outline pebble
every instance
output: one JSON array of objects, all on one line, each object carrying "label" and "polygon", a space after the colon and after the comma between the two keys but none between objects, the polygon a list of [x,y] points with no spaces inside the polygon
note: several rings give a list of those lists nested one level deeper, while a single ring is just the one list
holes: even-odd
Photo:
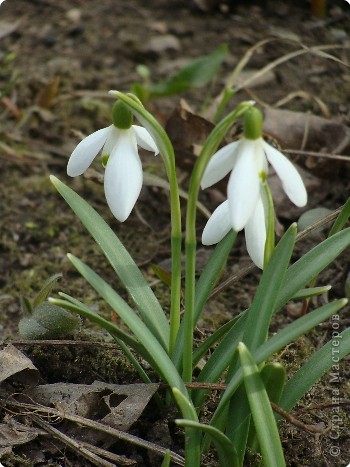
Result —
[{"label": "pebble", "polygon": [[68,11],[67,10],[66,16],[71,22],[75,23],[79,23],[81,19],[82,13],[83,12],[79,9],[77,8],[73,8]]},{"label": "pebble", "polygon": [[159,35],[152,37],[146,45],[144,51],[154,53],[160,55],[165,52],[170,51],[181,51],[181,44],[179,40],[176,36],[169,34],[165,35]]},{"label": "pebble", "polygon": [[330,32],[333,38],[336,42],[344,42],[348,37],[348,35],[345,30],[341,29],[335,28],[330,30]]}]

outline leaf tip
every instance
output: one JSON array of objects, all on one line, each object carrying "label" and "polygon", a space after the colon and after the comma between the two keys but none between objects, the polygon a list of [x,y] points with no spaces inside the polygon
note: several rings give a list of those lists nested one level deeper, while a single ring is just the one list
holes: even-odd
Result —
[{"label": "leaf tip", "polygon": [[108,93],[110,96],[115,97],[119,97],[120,93],[119,91],[115,90],[109,90]]},{"label": "leaf tip", "polygon": [[53,175],[50,175],[49,177],[52,184],[56,187],[57,182],[59,181],[57,177]]}]

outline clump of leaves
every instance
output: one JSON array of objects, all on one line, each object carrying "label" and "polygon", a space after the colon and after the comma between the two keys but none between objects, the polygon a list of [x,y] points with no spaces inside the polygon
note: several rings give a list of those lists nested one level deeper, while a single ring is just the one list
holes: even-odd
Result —
[{"label": "clump of leaves", "polygon": [[19,333],[23,338],[32,340],[39,339],[56,339],[74,331],[80,325],[80,320],[79,316],[73,314],[62,308],[47,301],[47,299],[55,284],[62,276],[62,274],[56,274],[48,278],[48,279],[32,301],[23,296],[21,299],[22,312],[30,315],[21,319],[19,323]]}]

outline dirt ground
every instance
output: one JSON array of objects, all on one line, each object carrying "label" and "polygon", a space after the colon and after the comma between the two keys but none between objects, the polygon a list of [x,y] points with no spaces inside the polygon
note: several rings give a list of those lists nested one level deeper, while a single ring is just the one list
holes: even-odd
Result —
[{"label": "dirt ground", "polygon": [[[150,102],[150,108],[165,126],[182,97],[196,114],[200,113],[204,99],[217,95],[233,68],[251,47],[267,38],[274,38],[257,48],[239,78],[242,87],[232,101],[232,106],[245,99],[255,99],[262,110],[276,107],[328,119],[336,126],[328,132],[318,132],[319,137],[306,146],[298,143],[284,148],[333,153],[337,130],[344,131],[350,125],[350,54],[350,5],[344,0],[329,1],[325,18],[311,17],[309,2],[258,1],[204,2],[151,0],[147,1],[69,0],[6,0],[0,7],[0,342],[19,340],[18,323],[23,316],[19,296],[33,297],[48,277],[57,273],[64,274],[57,288],[78,298],[109,317],[111,313],[73,269],[65,256],[68,251],[85,260],[108,280],[115,280],[97,247],[50,184],[49,175],[54,174],[85,197],[113,227],[164,301],[168,300],[168,291],[154,276],[150,264],[169,265],[169,212],[167,191],[153,186],[144,187],[136,207],[126,223],[119,224],[107,209],[102,187],[96,176],[68,179],[66,172],[68,157],[82,136],[110,124],[111,98],[106,94],[110,88],[128,92],[132,83],[140,80],[136,67],[142,64],[150,69],[152,81],[163,78],[175,72],[193,59],[210,52],[223,43],[228,44],[229,52],[215,82],[204,89],[192,89],[182,94]],[[40,372],[42,381],[89,384],[96,380],[112,383],[132,383],[136,378],[115,349],[72,345],[31,345],[23,342],[16,347],[29,356]],[[349,359],[340,365],[340,378],[337,385],[342,403],[339,414],[342,421],[335,441],[328,434],[312,435],[284,421],[281,430],[288,466],[348,466],[350,461],[350,377]],[[309,197],[307,209],[318,207],[334,210],[347,200],[349,192],[349,165],[346,160],[317,162],[300,155],[298,161],[304,171]],[[59,445],[55,449],[40,437],[6,450],[0,443],[0,460],[6,466],[66,465],[87,466],[92,464]],[[254,271],[227,288],[209,304],[198,333],[210,331],[250,305],[260,273]],[[181,453],[181,436],[172,423],[171,414],[155,417],[152,404],[132,427],[132,433]],[[301,402],[299,410],[312,405],[316,409],[294,413],[304,422],[329,426],[335,411],[330,404],[334,384],[329,374]],[[289,371],[293,371],[331,336],[330,323],[325,323],[292,345],[280,356]],[[320,283],[334,285],[326,300],[344,297],[350,254],[346,251],[320,278]],[[306,47],[331,46],[318,53],[308,52],[285,61],[248,86],[243,83],[253,73],[286,54]],[[241,238],[232,252],[225,274],[225,279],[250,264]],[[160,465],[144,450],[138,450],[123,442],[114,451],[144,466]],[[276,188],[277,210],[281,229],[298,219],[303,211],[286,204]],[[189,162],[184,163],[186,148],[178,144],[179,174],[183,190],[187,188]],[[74,339],[105,341],[105,337],[88,323]],[[201,200],[211,212],[224,196],[219,189],[201,195]],[[148,172],[164,175],[161,160],[143,153],[143,162]],[[295,259],[326,235],[323,231],[296,246]],[[272,331],[291,321],[298,310],[290,306],[273,324]],[[350,156],[350,145],[345,142],[336,153]],[[198,241],[206,219],[198,215]],[[200,261],[205,262],[209,250],[200,247]],[[0,422],[7,423],[8,414],[0,410]],[[217,465],[209,456],[202,465]],[[331,455],[333,445],[339,446],[339,454]],[[348,318],[341,320],[342,329],[350,323]],[[103,172],[97,163],[93,169]],[[206,12],[198,4],[207,5]],[[150,431],[150,421],[156,428]]]}]

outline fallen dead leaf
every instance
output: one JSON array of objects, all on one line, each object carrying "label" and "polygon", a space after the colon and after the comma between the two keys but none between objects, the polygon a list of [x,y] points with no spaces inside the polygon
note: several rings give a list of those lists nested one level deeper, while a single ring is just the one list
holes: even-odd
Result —
[{"label": "fallen dead leaf", "polygon": [[148,403],[157,390],[159,386],[158,384],[137,384],[125,385],[109,384],[95,381],[92,385],[61,383],[42,385],[38,386],[26,392],[31,399],[44,405],[52,405],[71,414],[95,420],[126,432],[140,416]]},{"label": "fallen dead leaf", "polygon": [[16,445],[25,444],[31,441],[36,438],[39,434],[43,434],[43,431],[35,427],[21,424],[13,419],[11,419],[9,423],[5,424],[6,423],[0,423],[0,448],[12,447]]},{"label": "fallen dead leaf", "polygon": [[1,20],[0,23],[0,39],[1,39],[13,33],[19,26],[20,25],[20,21],[12,22]]},{"label": "fallen dead leaf", "polygon": [[316,151],[320,152],[320,157],[310,156],[293,156],[293,161],[299,164],[309,171],[320,177],[329,178],[330,174],[333,176],[347,176],[350,170],[350,165],[343,161],[335,160],[331,158],[322,158],[322,153],[339,154],[350,151],[350,129],[343,124],[336,121],[305,113],[279,109],[269,108],[265,110],[264,130],[281,141],[283,147],[288,149]]},{"label": "fallen dead leaf", "polygon": [[21,352],[17,348],[11,344],[10,344],[0,351],[0,384],[9,378],[14,377],[19,382],[29,385],[33,385],[37,384],[39,377],[38,371],[31,361]]}]

